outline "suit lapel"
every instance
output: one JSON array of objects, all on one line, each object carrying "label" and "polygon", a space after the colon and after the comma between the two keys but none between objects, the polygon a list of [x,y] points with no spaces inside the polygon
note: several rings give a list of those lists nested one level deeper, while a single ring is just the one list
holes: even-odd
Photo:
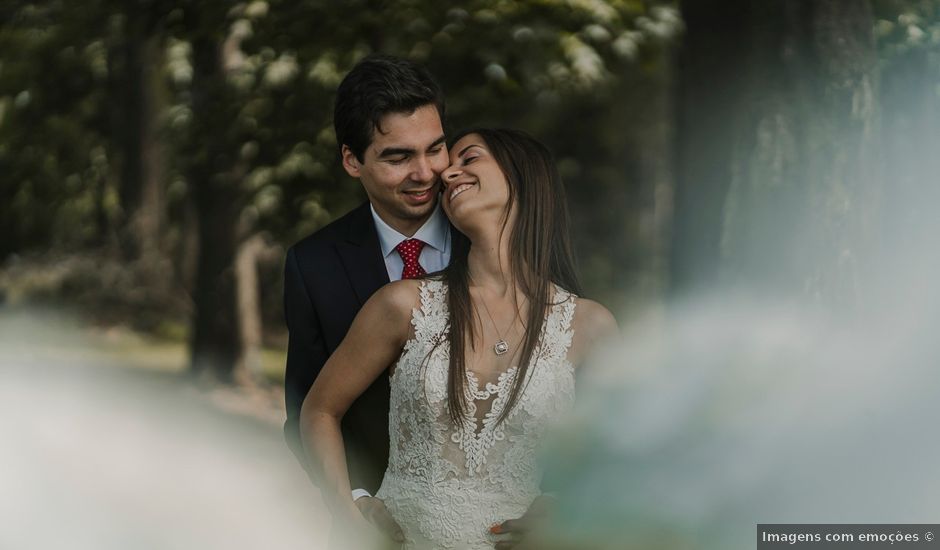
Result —
[{"label": "suit lapel", "polygon": [[361,206],[357,208],[350,220],[346,241],[336,243],[336,248],[361,306],[378,289],[389,282],[387,270],[382,256],[377,234],[368,201]]}]

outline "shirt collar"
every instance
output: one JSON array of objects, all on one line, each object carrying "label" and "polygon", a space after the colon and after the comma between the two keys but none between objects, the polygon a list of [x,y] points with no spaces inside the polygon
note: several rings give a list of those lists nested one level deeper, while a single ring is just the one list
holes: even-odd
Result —
[{"label": "shirt collar", "polygon": [[370,203],[370,208],[378,234],[380,246],[384,257],[386,257],[394,251],[396,246],[403,241],[412,238],[419,239],[438,251],[446,252],[448,242],[449,224],[438,203],[432,211],[431,215],[412,237],[405,236],[384,222]]}]

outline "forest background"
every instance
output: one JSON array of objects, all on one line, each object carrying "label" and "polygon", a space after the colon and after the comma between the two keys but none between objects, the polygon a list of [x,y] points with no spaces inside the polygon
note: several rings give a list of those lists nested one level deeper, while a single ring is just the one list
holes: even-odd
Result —
[{"label": "forest background", "polygon": [[[940,249],[933,241],[940,232],[940,0],[472,0],[456,6],[421,0],[83,0],[0,0],[0,393],[0,422],[10,454],[0,473],[0,510],[15,528],[0,534],[2,547],[124,548],[146,539],[158,547],[267,548],[276,532],[283,547],[305,547],[324,535],[308,485],[281,441],[284,357],[282,273],[285,248],[364,201],[362,189],[340,166],[330,113],[336,86],[355,62],[373,51],[405,56],[428,66],[446,91],[448,132],[476,124],[523,128],[553,149],[567,187],[575,247],[588,296],[609,305],[624,329],[625,347],[583,385],[590,398],[554,457],[571,507],[553,538],[563,548],[608,548],[610,531],[643,539],[637,547],[749,548],[759,521],[910,521],[937,517],[940,447],[930,434],[937,416]],[[238,418],[221,417],[202,406],[206,393]],[[265,417],[258,430],[246,417]]]},{"label": "forest background", "polygon": [[855,301],[875,237],[929,213],[904,211],[903,220],[882,205],[902,199],[936,170],[937,133],[940,35],[937,1],[734,2],[580,1],[474,1],[457,8],[421,1],[314,1],[194,2],[93,0],[88,2],[4,2],[0,12],[0,150],[0,294],[7,303],[68,304],[104,325],[123,324],[156,337],[187,342],[187,369],[219,380],[277,378],[278,359],[263,369],[261,348],[284,349],[280,272],[285,248],[364,200],[359,184],[341,171],[331,124],[332,98],[339,80],[358,59],[372,51],[407,56],[429,66],[447,93],[449,131],[476,124],[521,127],[545,141],[555,151],[569,191],[575,242],[588,293],[624,316],[697,284],[754,281],[840,303]]}]

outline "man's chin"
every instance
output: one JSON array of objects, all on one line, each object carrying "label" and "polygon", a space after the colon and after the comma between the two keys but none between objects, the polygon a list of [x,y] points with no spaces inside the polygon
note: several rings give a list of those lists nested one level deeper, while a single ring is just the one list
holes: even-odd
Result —
[{"label": "man's chin", "polygon": [[435,197],[425,204],[418,206],[411,205],[407,208],[403,208],[400,212],[403,218],[414,220],[422,220],[428,218],[437,206],[437,198]]}]

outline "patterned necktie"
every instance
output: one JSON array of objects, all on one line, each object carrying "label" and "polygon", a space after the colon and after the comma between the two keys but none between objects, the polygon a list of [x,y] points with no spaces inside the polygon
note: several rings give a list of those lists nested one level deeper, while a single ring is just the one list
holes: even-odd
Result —
[{"label": "patterned necktie", "polygon": [[407,239],[398,244],[395,249],[399,254],[403,261],[404,265],[401,279],[414,279],[426,274],[425,269],[420,265],[418,261],[421,251],[426,243],[417,239]]}]

